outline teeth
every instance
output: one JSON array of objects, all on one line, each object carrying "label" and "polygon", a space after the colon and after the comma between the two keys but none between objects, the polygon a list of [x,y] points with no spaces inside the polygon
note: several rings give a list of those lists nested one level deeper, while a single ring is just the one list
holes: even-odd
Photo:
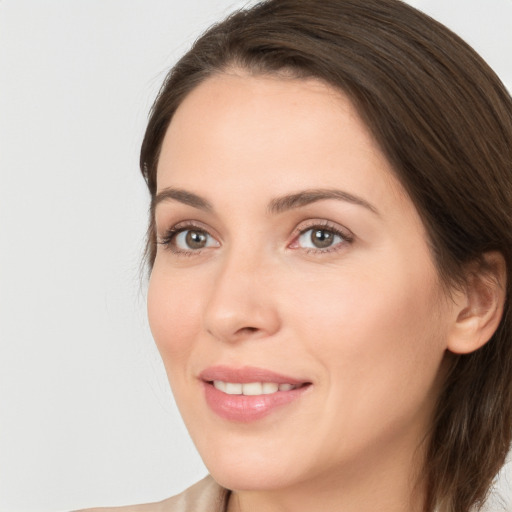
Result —
[{"label": "teeth", "polygon": [[258,382],[254,382],[256,383],[246,383],[242,384],[242,394],[251,396],[260,395],[263,393],[262,384]]},{"label": "teeth", "polygon": [[215,388],[221,391],[226,392],[226,383],[223,381],[213,381],[213,384]]},{"label": "teeth", "polygon": [[280,391],[289,391],[298,387],[298,386],[290,384],[280,384],[267,382],[239,383],[232,383],[215,380],[213,384],[215,388],[227,394],[234,395],[241,395],[252,396],[270,394]]},{"label": "teeth", "polygon": [[277,392],[279,388],[278,384],[272,383],[263,383],[262,386],[262,390],[263,394],[271,394]]},{"label": "teeth", "polygon": [[232,395],[237,395],[242,394],[242,384],[240,383],[227,383],[229,382],[225,383],[225,393]]}]

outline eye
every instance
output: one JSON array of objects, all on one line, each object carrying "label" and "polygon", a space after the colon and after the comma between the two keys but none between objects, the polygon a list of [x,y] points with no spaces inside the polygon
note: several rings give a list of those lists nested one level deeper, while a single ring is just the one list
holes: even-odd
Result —
[{"label": "eye", "polygon": [[178,249],[185,250],[196,250],[204,248],[212,245],[212,241],[210,235],[204,231],[187,229],[180,232],[176,234],[174,241],[175,245]]},{"label": "eye", "polygon": [[190,254],[194,252],[198,252],[205,248],[216,247],[220,245],[216,239],[205,230],[194,226],[188,227],[174,227],[169,230],[164,238],[159,242],[163,245],[169,248],[172,252],[177,253]]},{"label": "eye", "polygon": [[298,242],[300,246],[306,248],[325,249],[331,247],[336,244],[343,241],[342,237],[331,230],[323,228],[312,228],[302,233],[299,237]]},{"label": "eye", "polygon": [[290,246],[290,248],[297,249],[305,249],[309,251],[327,252],[338,249],[348,243],[352,242],[352,236],[330,225],[314,225],[305,229],[301,229],[298,235]]}]

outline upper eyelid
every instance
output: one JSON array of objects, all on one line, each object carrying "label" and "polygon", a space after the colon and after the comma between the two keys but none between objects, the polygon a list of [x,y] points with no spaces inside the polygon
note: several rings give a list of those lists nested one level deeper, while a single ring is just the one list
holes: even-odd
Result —
[{"label": "upper eyelid", "polygon": [[207,232],[208,234],[217,238],[216,230],[208,226],[204,223],[200,221],[189,219],[190,220],[185,220],[174,223],[168,223],[171,225],[163,227],[159,229],[157,224],[157,233],[162,232],[164,235],[170,232],[174,232],[183,231],[195,228]]},{"label": "upper eyelid", "polygon": [[340,224],[336,222],[331,221],[324,219],[312,219],[309,221],[304,221],[308,224],[299,223],[294,230],[293,233],[295,235],[301,234],[307,231],[316,227],[328,230],[332,230],[338,232],[347,238],[353,239],[355,236],[351,230]]},{"label": "upper eyelid", "polygon": [[[336,230],[348,233],[346,234],[352,234],[351,230],[336,222],[325,219],[309,219],[298,223],[292,230],[292,234],[298,233],[314,227],[330,228]],[[184,230],[191,227],[195,227],[204,230],[210,234],[218,232],[211,227],[200,221],[192,219],[188,219],[174,223],[169,227],[163,229],[165,232],[173,230]],[[157,231],[161,231],[159,230],[157,224]]]}]

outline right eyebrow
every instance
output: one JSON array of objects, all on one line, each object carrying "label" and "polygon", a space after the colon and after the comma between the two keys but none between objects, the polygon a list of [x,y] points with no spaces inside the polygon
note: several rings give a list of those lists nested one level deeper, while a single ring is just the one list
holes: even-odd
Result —
[{"label": "right eyebrow", "polygon": [[151,202],[151,212],[154,212],[158,204],[165,201],[172,200],[177,201],[183,204],[209,212],[213,211],[213,207],[209,201],[191,192],[181,189],[169,187],[169,188],[164,189],[153,198]]}]

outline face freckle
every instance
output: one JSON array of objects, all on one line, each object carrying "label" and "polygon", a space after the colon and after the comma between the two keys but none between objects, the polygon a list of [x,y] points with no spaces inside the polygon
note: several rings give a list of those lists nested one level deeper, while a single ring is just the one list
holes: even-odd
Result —
[{"label": "face freckle", "polygon": [[[452,319],[417,211],[351,103],[344,95],[319,81],[249,75],[241,71],[209,78],[189,94],[175,114],[164,139],[158,167],[158,193],[165,195],[156,207],[159,229],[179,228],[169,244],[159,244],[149,286],[148,305],[150,324],[181,413],[207,467],[219,483],[235,489],[271,489],[301,485],[335,474],[341,479],[393,461],[394,467],[411,466],[411,456],[427,432]],[[289,378],[297,389],[278,391],[284,398],[241,398],[208,400],[208,396],[220,396],[210,380],[236,379],[244,370],[262,382]],[[240,418],[231,410],[238,403],[247,408],[261,406],[267,413]],[[271,211],[276,198],[286,198],[280,211]],[[204,209],[197,197],[212,207]]]}]

